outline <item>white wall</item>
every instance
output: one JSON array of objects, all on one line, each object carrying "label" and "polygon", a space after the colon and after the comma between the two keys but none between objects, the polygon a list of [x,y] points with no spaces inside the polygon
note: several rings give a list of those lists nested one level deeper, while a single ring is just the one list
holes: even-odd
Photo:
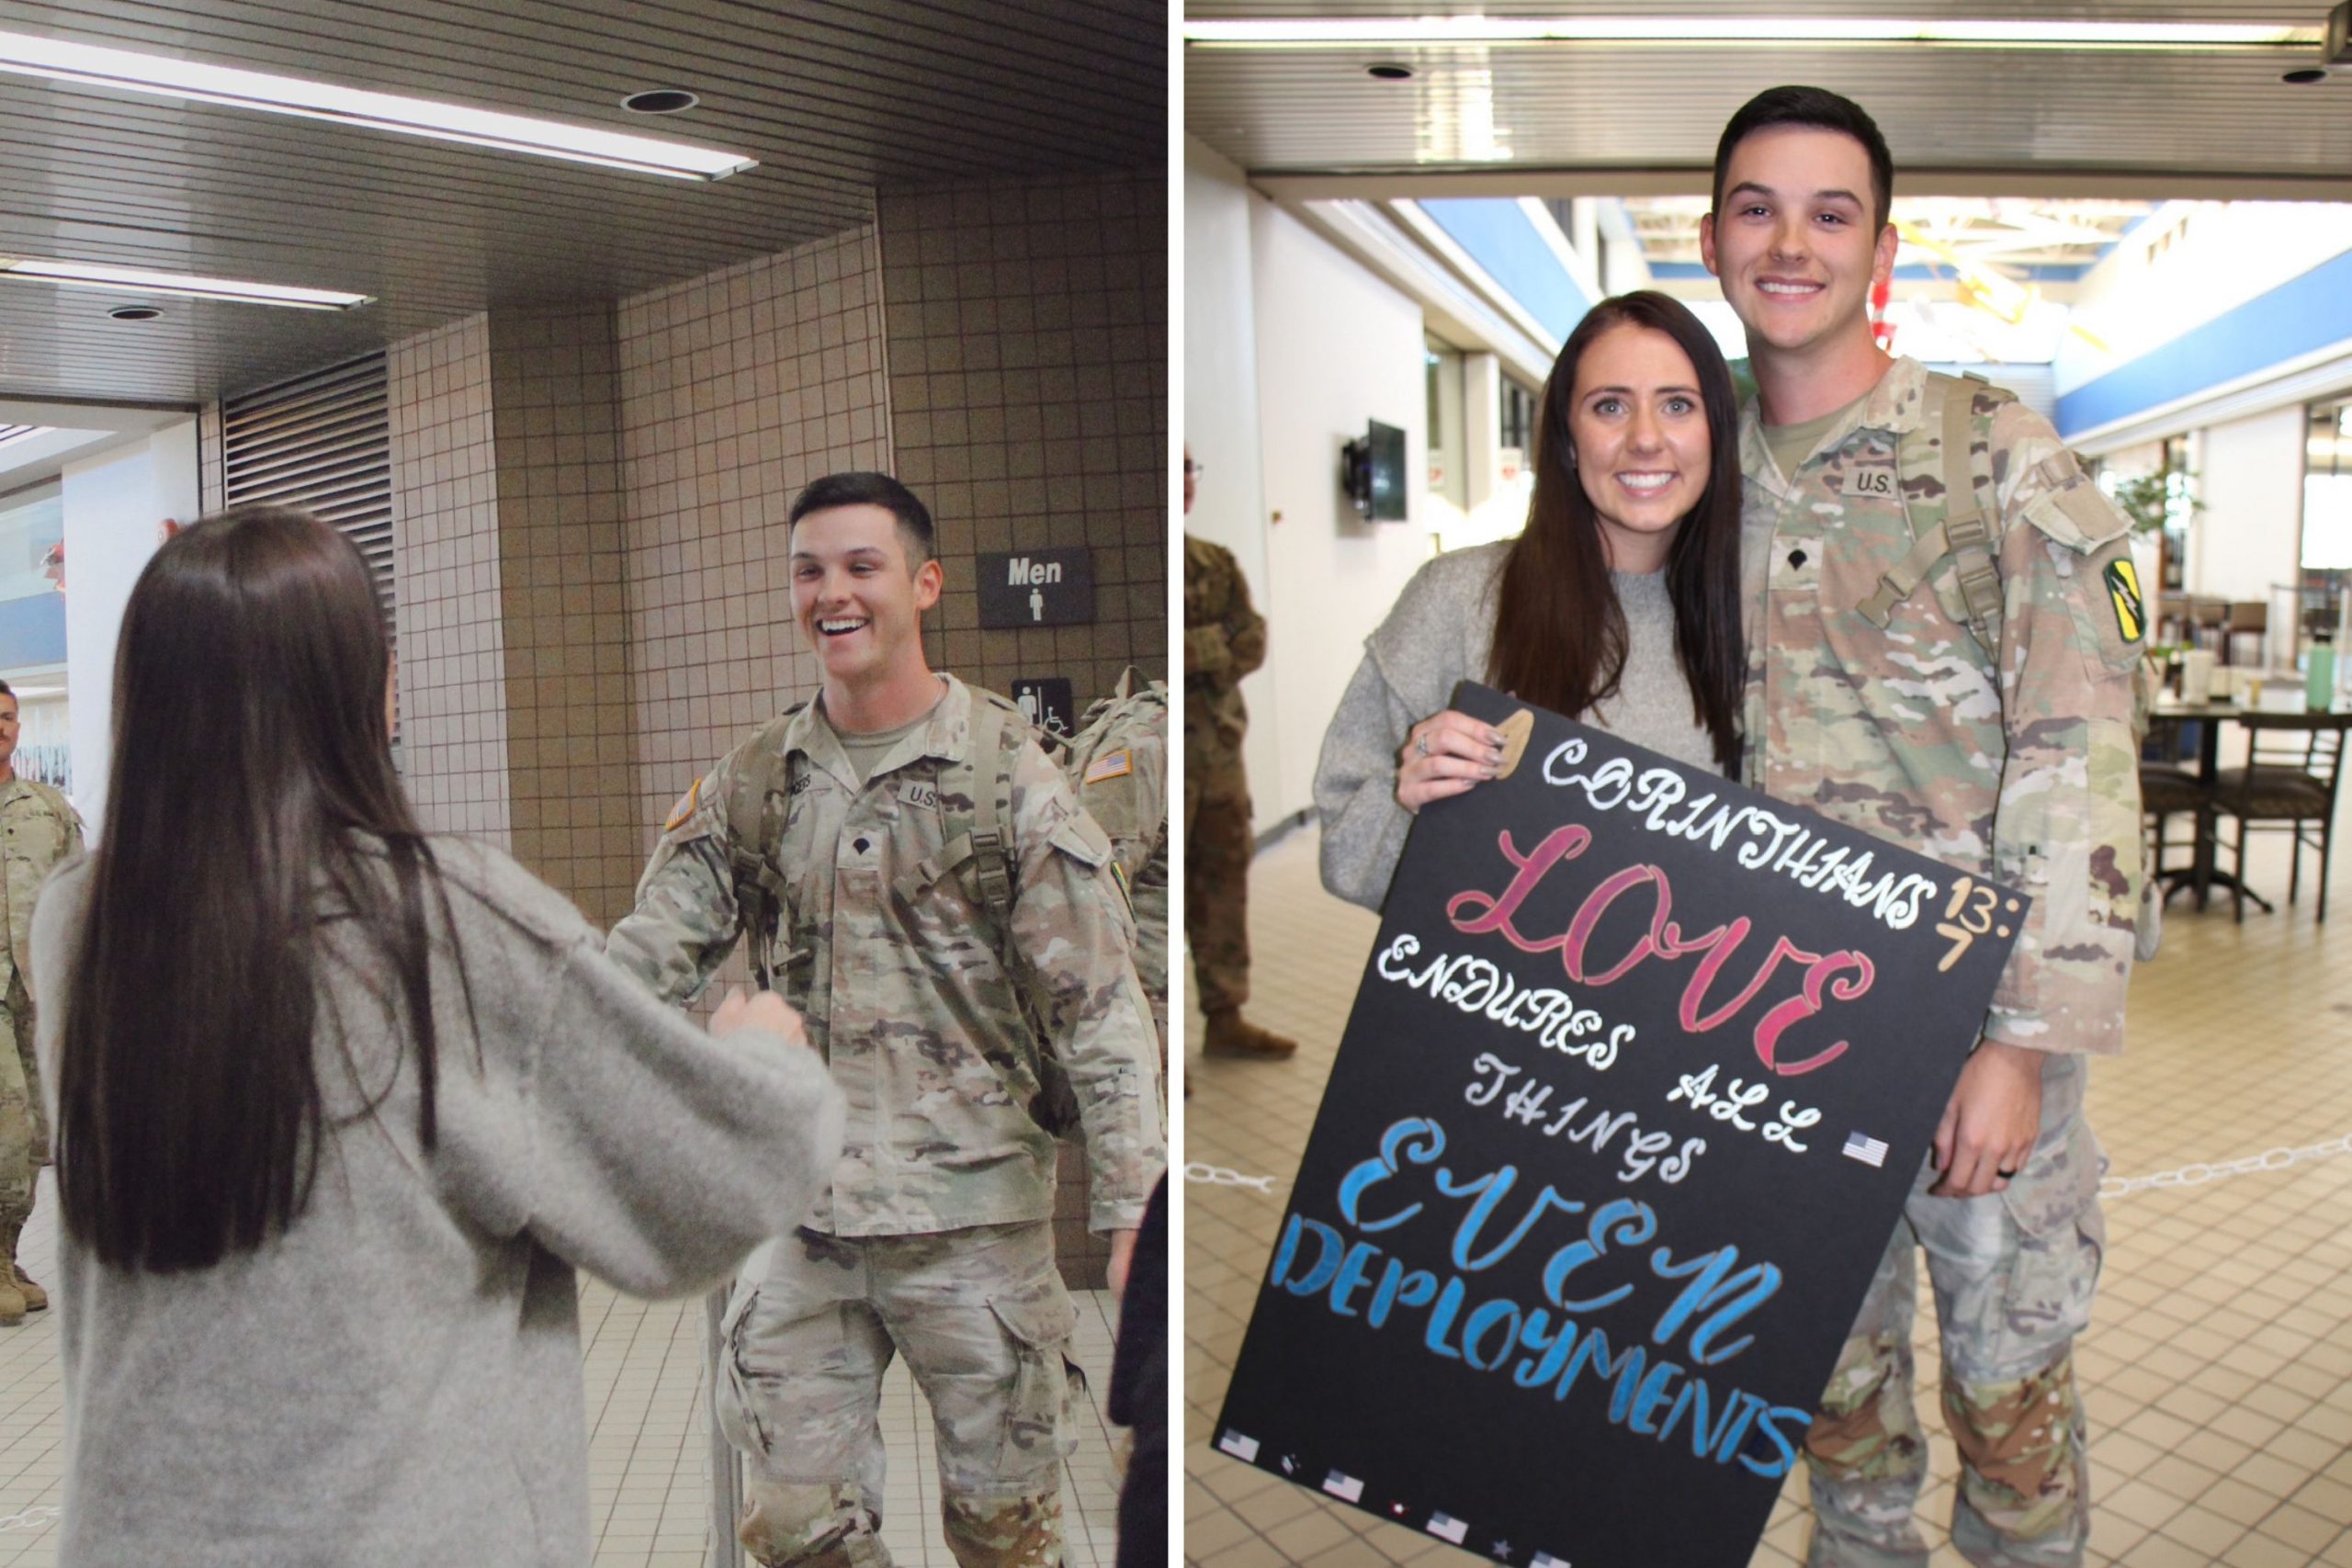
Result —
[{"label": "white wall", "polygon": [[2056,390],[2068,392],[2352,249],[2352,205],[2313,202],[2170,202],[2162,205],[2120,242],[2083,279],[2075,297],[2073,323],[2052,365]]},{"label": "white wall", "polygon": [[[1272,204],[1255,200],[1250,207],[1267,589],[1277,735],[1271,770],[1250,757],[1259,822],[1310,807],[1312,777],[1322,733],[1362,656],[1362,645],[1417,567],[1430,558],[1423,316],[1418,304]],[[1370,525],[1360,520],[1340,485],[1341,446],[1363,436],[1370,419],[1407,431],[1408,523]],[[1188,276],[1187,319],[1194,308]],[[1253,718],[1253,743],[1265,720]]]},{"label": "white wall", "polygon": [[65,466],[62,474],[66,575],[66,634],[75,803],[95,836],[102,821],[109,764],[114,660],[122,614],[134,581],[158,546],[162,521],[194,522],[199,511],[197,423],[191,419]]},{"label": "white wall", "polygon": [[2291,407],[2207,428],[2193,459],[2203,509],[2195,514],[2186,580],[2189,591],[2237,601],[2264,601],[2273,586],[2298,581],[2306,416],[2301,407]]},{"label": "white wall", "polygon": [[[1189,136],[1185,143],[1183,321],[1184,354],[1182,434],[1197,462],[1204,466],[1194,507],[1185,520],[1186,531],[1223,546],[1235,554],[1259,609],[1265,610],[1270,591],[1261,475],[1255,288],[1250,254],[1250,209],[1264,202],[1249,189],[1241,171]],[[1245,745],[1245,762],[1257,799],[1258,821],[1272,822],[1267,786],[1279,773],[1277,740],[1281,727],[1272,670],[1263,669],[1244,680],[1242,691],[1252,718]]]}]

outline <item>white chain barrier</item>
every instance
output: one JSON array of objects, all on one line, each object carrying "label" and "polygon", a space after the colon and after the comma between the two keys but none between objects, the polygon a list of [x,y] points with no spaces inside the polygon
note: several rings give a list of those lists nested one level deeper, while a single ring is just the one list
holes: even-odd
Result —
[{"label": "white chain barrier", "polygon": [[2280,1170],[2309,1161],[2352,1154],[2352,1133],[2315,1145],[2296,1148],[2275,1146],[2257,1155],[2222,1163],[2195,1163],[2172,1170],[2133,1178],[2108,1177],[2099,1185],[2102,1199],[2117,1199],[2143,1190],[2200,1186],[2225,1178]]},{"label": "white chain barrier", "polygon": [[17,1514],[0,1517],[0,1534],[17,1530],[37,1530],[55,1522],[61,1516],[61,1509],[53,1505],[29,1507]]},{"label": "white chain barrier", "polygon": [[[2199,1186],[2226,1178],[2282,1170],[2304,1162],[2352,1154],[2352,1133],[2315,1145],[2296,1148],[2275,1146],[2256,1155],[2222,1163],[2195,1163],[2172,1170],[2137,1177],[2107,1177],[2100,1183],[2100,1196],[2108,1200],[2120,1199],[2139,1191]],[[1272,1195],[1274,1177],[1249,1177],[1228,1168],[1195,1162],[1185,1165],[1184,1177],[1188,1182],[1250,1189]]]},{"label": "white chain barrier", "polygon": [[1271,1195],[1274,1178],[1268,1176],[1250,1177],[1232,1170],[1198,1162],[1192,1162],[1184,1167],[1184,1178],[1186,1181],[1212,1185],[1249,1188]]}]

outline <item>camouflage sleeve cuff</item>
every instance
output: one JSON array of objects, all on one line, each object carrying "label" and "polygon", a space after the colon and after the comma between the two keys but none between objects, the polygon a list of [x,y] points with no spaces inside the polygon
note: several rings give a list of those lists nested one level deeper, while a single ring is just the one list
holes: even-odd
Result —
[{"label": "camouflage sleeve cuff", "polygon": [[1099,1198],[1091,1202],[1089,1227],[1093,1234],[1105,1235],[1113,1231],[1139,1229],[1143,1222],[1148,1200],[1147,1196],[1108,1201]]}]

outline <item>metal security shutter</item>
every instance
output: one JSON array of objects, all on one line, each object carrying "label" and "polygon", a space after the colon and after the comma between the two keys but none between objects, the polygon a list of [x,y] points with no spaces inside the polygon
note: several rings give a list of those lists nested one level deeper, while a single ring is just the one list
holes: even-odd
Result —
[{"label": "metal security shutter", "polygon": [[379,353],[225,402],[222,409],[224,498],[226,504],[269,503],[302,507],[341,529],[360,548],[373,574],[389,637],[394,626],[394,564],[386,355]]}]

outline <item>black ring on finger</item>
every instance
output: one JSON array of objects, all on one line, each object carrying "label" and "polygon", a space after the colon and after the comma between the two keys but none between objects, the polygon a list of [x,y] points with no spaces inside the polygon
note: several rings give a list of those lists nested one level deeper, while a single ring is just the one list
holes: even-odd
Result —
[{"label": "black ring on finger", "polygon": [[2007,1179],[2013,1179],[2019,1173],[2016,1170],[2000,1168],[1996,1168],[1996,1177]]}]

